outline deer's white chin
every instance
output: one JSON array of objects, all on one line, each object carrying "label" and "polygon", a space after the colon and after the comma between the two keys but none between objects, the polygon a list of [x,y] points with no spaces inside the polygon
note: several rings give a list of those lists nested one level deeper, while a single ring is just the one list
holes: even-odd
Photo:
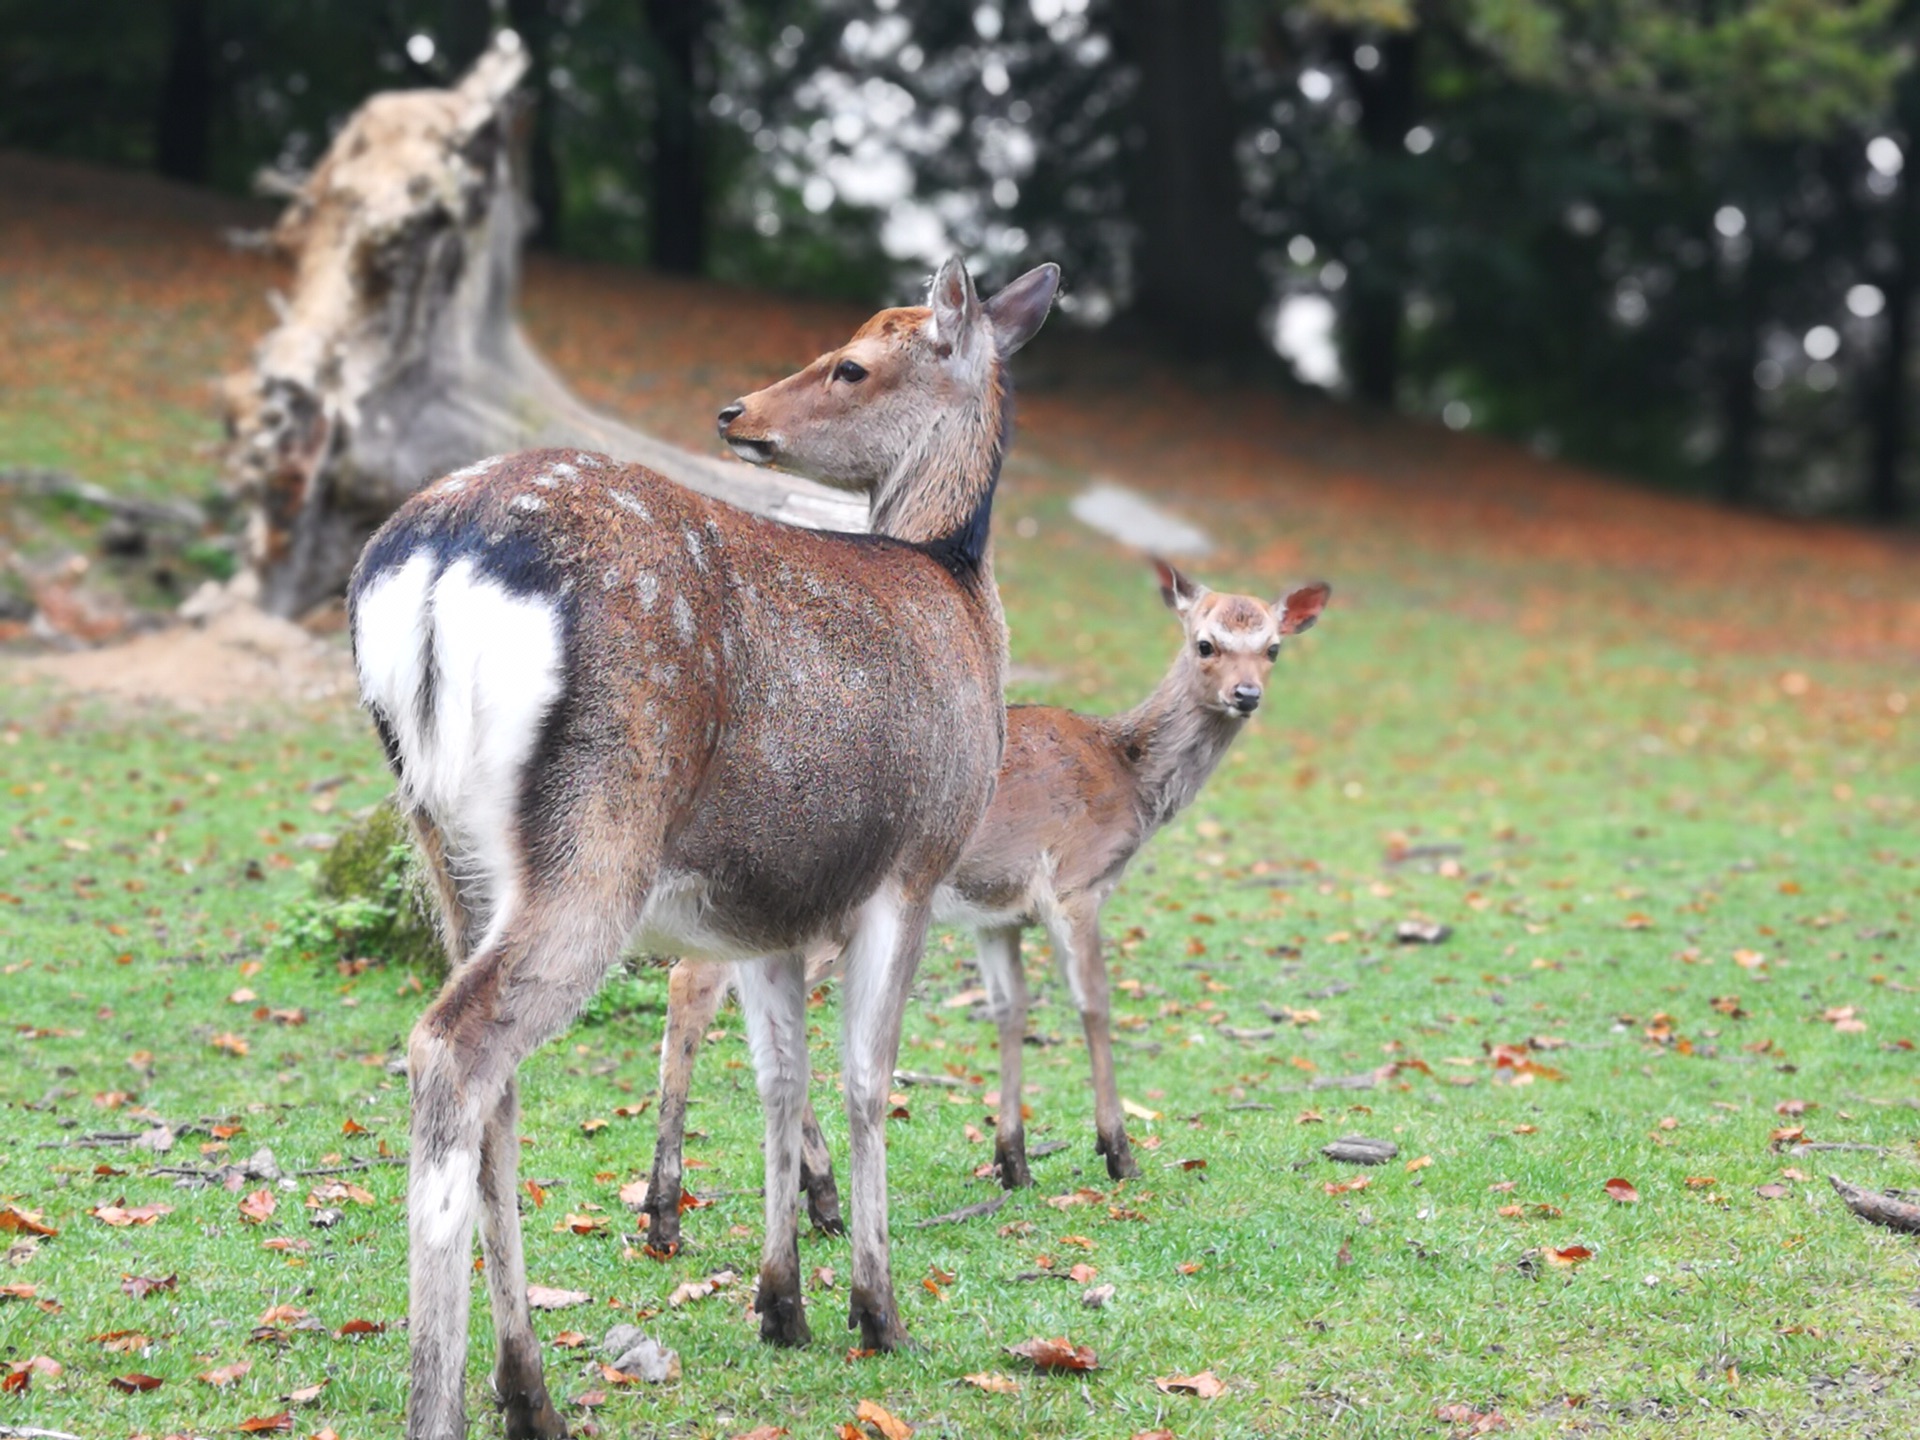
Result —
[{"label": "deer's white chin", "polygon": [[772,441],[729,437],[727,443],[737,456],[751,464],[760,465],[770,464],[774,459],[775,447]]}]

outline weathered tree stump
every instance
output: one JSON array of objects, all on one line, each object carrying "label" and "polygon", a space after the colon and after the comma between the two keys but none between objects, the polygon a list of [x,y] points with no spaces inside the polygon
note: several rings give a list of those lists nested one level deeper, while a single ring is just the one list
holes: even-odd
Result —
[{"label": "weathered tree stump", "polygon": [[339,593],[365,540],[416,488],[450,470],[499,452],[542,445],[576,445],[642,463],[690,487],[796,524],[864,529],[865,499],[693,454],[598,413],[576,398],[528,343],[514,318],[522,241],[531,218],[515,173],[516,87],[528,61],[520,44],[504,33],[453,89],[379,93],[353,114],[310,175],[299,183],[270,240],[295,263],[291,293],[277,305],[281,322],[258,345],[251,366],[225,382],[230,477],[249,509],[248,562],[260,579],[260,605],[277,615],[295,616]]}]

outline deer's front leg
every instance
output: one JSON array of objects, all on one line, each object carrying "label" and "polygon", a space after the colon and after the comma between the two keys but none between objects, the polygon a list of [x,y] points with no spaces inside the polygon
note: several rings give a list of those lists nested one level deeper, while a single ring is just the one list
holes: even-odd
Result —
[{"label": "deer's front leg", "polygon": [[806,1106],[809,1069],[805,1023],[806,984],[803,956],[792,954],[739,965],[736,978],[765,1119],[765,1237],[757,1300],[763,1341],[795,1347],[811,1339],[801,1297],[798,1245],[798,1207],[801,1155],[801,1125]]},{"label": "deer's front leg", "polygon": [[481,1237],[496,1332],[497,1352],[494,1383],[508,1440],[560,1440],[567,1435],[566,1425],[554,1407],[544,1383],[538,1343],[531,1326],[518,1200],[517,1082],[511,1080],[483,1131],[479,1180]]},{"label": "deer's front leg", "polygon": [[904,1008],[924,943],[930,912],[926,901],[908,902],[887,888],[864,906],[847,952],[847,971],[843,997],[843,1073],[850,1134],[853,1273],[850,1297],[849,1329],[859,1329],[861,1348],[887,1351],[904,1347],[909,1338],[900,1318],[890,1271],[885,1127],[888,1098],[898,1054]]},{"label": "deer's front leg", "polygon": [[669,972],[666,1026],[662,1042],[658,1129],[645,1207],[648,1223],[647,1244],[663,1252],[679,1245],[685,1125],[694,1063],[734,975],[734,966],[713,963],[697,964],[684,959],[676,961]]},{"label": "deer's front leg", "polygon": [[1023,1050],[1028,1010],[1028,996],[1020,949],[1021,927],[1014,925],[981,930],[977,937],[979,963],[991,1013],[998,1031],[1000,1071],[1000,1096],[995,1142],[995,1159],[1000,1183],[1008,1190],[1032,1185],[1026,1150],[1021,1095],[1023,1080]]},{"label": "deer's front leg", "polygon": [[1110,1177],[1119,1180],[1139,1175],[1126,1130],[1112,1051],[1109,978],[1101,951],[1097,908],[1088,906],[1071,915],[1055,941],[1073,1000],[1081,1015],[1090,1058],[1095,1104],[1096,1152],[1104,1157]]}]

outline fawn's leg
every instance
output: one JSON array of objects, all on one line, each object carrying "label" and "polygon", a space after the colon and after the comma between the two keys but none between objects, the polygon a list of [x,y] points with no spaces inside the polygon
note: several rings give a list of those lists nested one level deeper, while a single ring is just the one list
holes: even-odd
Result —
[{"label": "fawn's leg", "polygon": [[800,1178],[802,1114],[806,1106],[809,1071],[806,1029],[806,989],[803,957],[796,953],[740,964],[736,976],[765,1119],[765,1234],[757,1300],[763,1341],[797,1347],[810,1339],[801,1298],[797,1214]]},{"label": "fawn's leg", "polygon": [[1097,905],[1087,900],[1066,913],[1052,939],[1075,1004],[1080,1013],[1089,1053],[1095,1102],[1096,1153],[1104,1157],[1110,1178],[1117,1180],[1137,1176],[1139,1172],[1126,1131],[1112,1051],[1109,978],[1101,949]]},{"label": "fawn's leg", "polygon": [[729,986],[734,982],[734,966],[717,963],[696,963],[681,958],[669,970],[666,1028],[662,1039],[658,1129],[644,1212],[648,1218],[647,1244],[658,1250],[668,1250],[679,1245],[685,1123],[694,1063]]},{"label": "fawn's leg", "polygon": [[801,1184],[807,1196],[809,1218],[816,1228],[828,1235],[842,1235],[845,1230],[836,1180],[833,1172],[831,1155],[810,1097],[805,1106],[802,1119]]},{"label": "fawn's leg", "polygon": [[862,1349],[894,1350],[909,1343],[899,1313],[890,1270],[885,1130],[887,1101],[898,1056],[904,1008],[924,944],[931,909],[925,897],[908,899],[889,886],[873,897],[860,912],[846,954],[842,1053],[846,1108],[849,1122],[852,1250],[849,1327],[859,1329]]},{"label": "fawn's leg", "polygon": [[1028,1008],[1028,996],[1020,948],[1021,927],[1012,925],[982,930],[977,935],[979,965],[988,996],[989,1008],[998,1030],[1000,1070],[1000,1100],[995,1141],[995,1160],[1001,1185],[1009,1190],[1033,1184],[1026,1154],[1022,1100],[1023,1050]]}]

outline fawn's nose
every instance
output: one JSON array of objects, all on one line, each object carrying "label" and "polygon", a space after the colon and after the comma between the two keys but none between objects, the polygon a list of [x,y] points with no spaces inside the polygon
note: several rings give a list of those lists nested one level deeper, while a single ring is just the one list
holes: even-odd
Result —
[{"label": "fawn's nose", "polygon": [[1260,686],[1249,684],[1237,684],[1232,693],[1232,704],[1241,714],[1250,715],[1258,707],[1263,693]]},{"label": "fawn's nose", "polygon": [[717,430],[722,437],[726,435],[732,423],[744,413],[744,404],[736,400],[723,407],[718,413],[716,419]]}]

